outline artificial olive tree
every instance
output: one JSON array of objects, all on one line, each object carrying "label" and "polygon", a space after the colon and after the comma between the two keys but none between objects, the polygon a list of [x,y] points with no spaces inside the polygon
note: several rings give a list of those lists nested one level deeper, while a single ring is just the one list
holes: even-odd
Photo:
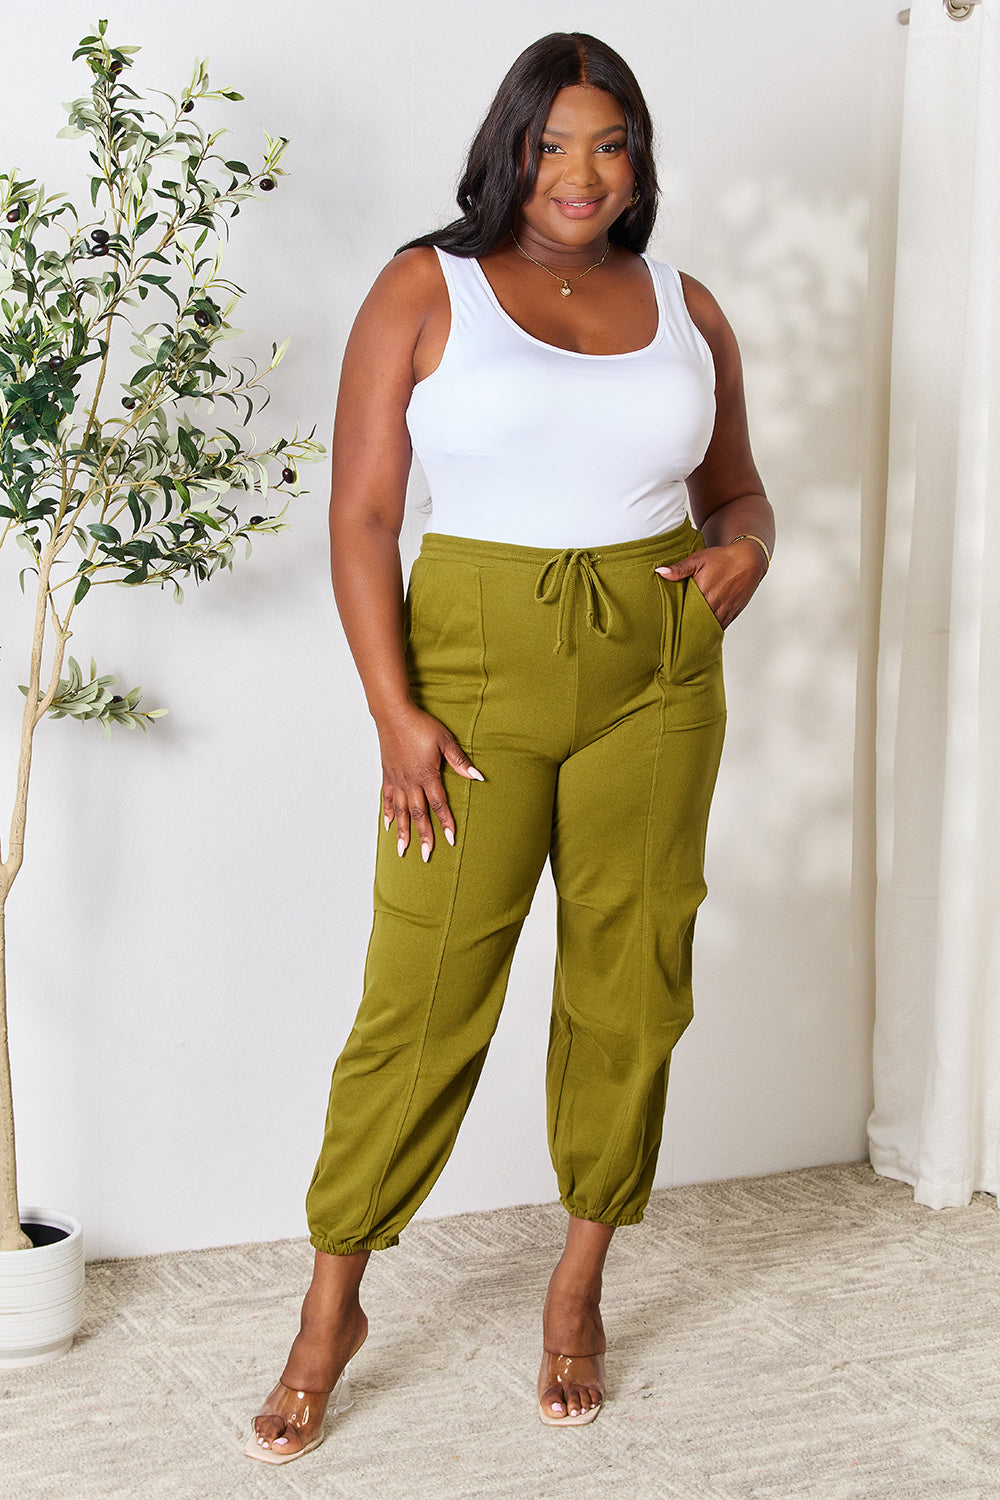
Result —
[{"label": "artificial olive tree", "polygon": [[[115,693],[115,679],[90,667],[89,679],[66,652],[76,611],[95,586],[112,583],[131,588],[170,583],[179,602],[182,579],[202,583],[233,563],[239,543],[249,552],[251,535],[282,531],[284,510],[273,513],[268,496],[299,493],[298,466],[324,452],[311,436],[280,439],[261,451],[244,425],[268,396],[252,361],[226,362],[218,346],[239,333],[229,322],[242,290],[221,276],[221,243],[245,199],[274,190],[287,140],[266,138],[267,150],[259,172],[213,151],[223,131],[205,132],[194,117],[199,101],[242,98],[231,89],[211,91],[204,63],[197,63],[184,95],[154,111],[125,81],[136,48],[109,44],[104,20],[76,49],[93,74],[90,94],[68,105],[69,123],[60,136],[90,140],[91,200],[82,214],[66,196],[53,197],[14,170],[0,176],[0,545],[14,541],[24,552],[19,584],[35,598],[10,836],[0,864],[0,1251],[31,1247],[19,1224],[6,1009],[3,908],[22,861],[34,733],[45,715],[145,728],[164,710],[142,708],[139,688]],[[276,367],[285,350],[274,345],[264,376]],[[247,517],[238,512],[236,491],[248,492]],[[270,467],[280,469],[280,481],[270,486]]]}]

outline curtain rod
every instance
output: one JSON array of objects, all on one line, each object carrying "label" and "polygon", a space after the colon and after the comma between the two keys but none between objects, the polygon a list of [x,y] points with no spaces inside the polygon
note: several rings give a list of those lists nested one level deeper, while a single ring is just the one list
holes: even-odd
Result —
[{"label": "curtain rod", "polygon": [[[976,6],[980,4],[982,0],[965,0],[965,3],[959,3],[959,0],[944,0],[946,10],[951,17],[956,20],[963,20],[972,15]],[[910,9],[909,7],[898,12],[898,21],[905,26],[910,23]]]}]

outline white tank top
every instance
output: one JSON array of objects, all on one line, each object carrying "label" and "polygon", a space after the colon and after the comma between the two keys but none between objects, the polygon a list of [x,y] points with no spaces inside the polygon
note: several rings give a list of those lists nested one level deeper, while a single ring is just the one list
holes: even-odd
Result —
[{"label": "white tank top", "polygon": [[590,355],[552,346],[529,335],[502,309],[478,261],[437,250],[451,304],[451,327],[439,368],[415,386],[405,415],[412,443],[430,486],[434,532],[530,546],[586,548],[642,539],[675,528],[686,517],[685,479],[704,457],[716,420],[712,352],[687,311],[677,270],[642,255],[653,279],[659,322],[651,344],[622,354]]}]

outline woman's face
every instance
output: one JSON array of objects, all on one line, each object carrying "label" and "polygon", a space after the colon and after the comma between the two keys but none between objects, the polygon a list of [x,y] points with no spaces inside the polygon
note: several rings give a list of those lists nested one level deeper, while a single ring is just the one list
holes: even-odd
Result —
[{"label": "woman's face", "polygon": [[531,197],[520,209],[519,228],[529,230],[537,241],[582,248],[603,237],[626,207],[634,186],[634,172],[626,150],[626,119],[619,102],[608,93],[586,84],[560,89],[553,102],[540,142],[537,180]]}]

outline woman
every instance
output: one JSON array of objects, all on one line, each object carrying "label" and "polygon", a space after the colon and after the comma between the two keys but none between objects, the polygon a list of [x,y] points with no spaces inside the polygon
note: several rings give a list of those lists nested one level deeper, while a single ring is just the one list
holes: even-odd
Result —
[{"label": "woman", "polygon": [[[325,1407],[346,1405],[342,1373],[367,1334],[358,1289],[370,1251],[393,1245],[443,1167],[472,1094],[498,1017],[515,942],[545,859],[550,858],[559,900],[558,954],[547,1070],[549,1143],[568,1220],[566,1244],[547,1291],[538,1395],[542,1422],[571,1426],[594,1419],[604,1395],[601,1269],[616,1226],[640,1222],[656,1167],[671,1049],[690,1018],[690,941],[703,886],[705,826],[724,732],[721,638],[768,568],[774,522],[749,450],[738,347],[722,312],[703,285],[643,255],[656,212],[650,116],[629,67],[593,36],[547,35],[513,63],[472,146],[458,197],[462,219],[405,247],[378,277],[356,320],[345,355],[334,439],[331,528],[334,593],[381,741],[384,827],[377,857],[374,922],[358,1019],[334,1071],[325,1138],[306,1201],[316,1265],[286,1369],[256,1418],[246,1453],[272,1463],[294,1459],[321,1442]],[[435,514],[404,599],[398,545],[413,440],[430,483]]]}]

